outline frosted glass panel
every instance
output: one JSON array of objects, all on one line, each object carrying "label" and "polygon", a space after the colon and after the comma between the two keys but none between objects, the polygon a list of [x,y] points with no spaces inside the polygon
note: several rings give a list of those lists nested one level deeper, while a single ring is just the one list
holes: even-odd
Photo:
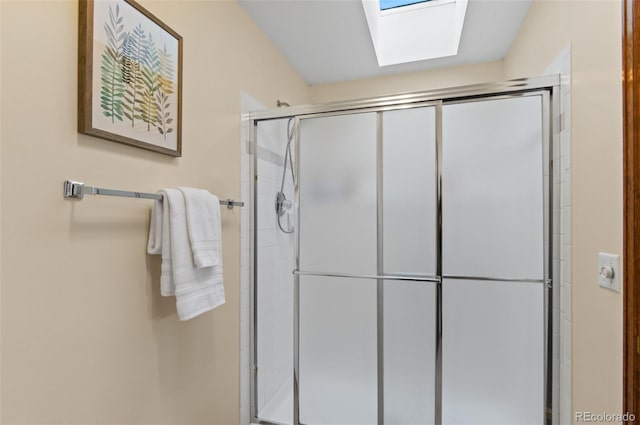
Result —
[{"label": "frosted glass panel", "polygon": [[307,424],[368,425],[377,423],[377,374],[376,293],[376,280],[300,276],[300,421]]},{"label": "frosted glass panel", "polygon": [[434,415],[435,361],[435,284],[428,283],[385,281],[384,294],[384,424],[389,425],[428,424],[433,423]]},{"label": "frosted glass panel", "polygon": [[543,424],[544,352],[543,285],[534,283],[509,283],[445,280],[443,285],[443,425],[478,425],[539,425]]},{"label": "frosted glass panel", "polygon": [[[295,267],[295,235],[283,233],[278,227],[274,203],[276,193],[280,190],[283,168],[283,158],[287,143],[287,119],[259,122],[257,127],[256,172],[257,178],[257,202],[255,206],[257,225],[255,229],[257,241],[255,248],[258,260],[254,265],[256,272],[256,283],[255,300],[257,325],[255,337],[256,361],[260,366],[256,373],[256,405],[260,419],[282,423],[292,423],[292,412],[293,330],[293,278],[292,271]],[[289,168],[287,170],[284,189],[287,199],[294,199],[294,191]]]},{"label": "frosted glass panel", "polygon": [[375,113],[349,115],[307,119],[300,121],[300,177],[300,266],[302,270],[376,274],[376,117]]},{"label": "frosted glass panel", "polygon": [[383,113],[383,187],[384,273],[407,273],[435,275],[436,193],[435,132],[435,107],[392,111]]},{"label": "frosted glass panel", "polygon": [[541,103],[541,96],[525,97],[446,105],[443,110],[443,274],[456,275],[539,279],[543,278],[543,177]]}]

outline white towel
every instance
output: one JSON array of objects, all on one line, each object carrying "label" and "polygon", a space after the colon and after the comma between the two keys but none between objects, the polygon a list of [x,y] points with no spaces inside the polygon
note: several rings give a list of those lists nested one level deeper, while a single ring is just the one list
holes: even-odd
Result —
[{"label": "white towel", "polygon": [[181,191],[176,189],[162,189],[163,199],[162,203],[156,202],[152,215],[148,247],[148,253],[153,254],[162,253],[161,295],[166,296],[175,295],[178,314],[180,320],[187,320],[219,306],[225,302],[225,296],[222,278],[222,266],[196,268],[193,261],[193,255],[188,236],[185,200]]},{"label": "white towel", "polygon": [[161,269],[161,280],[160,291],[162,296],[171,296],[175,295],[175,286],[173,282],[173,275],[171,265],[171,256],[170,219],[170,211],[168,201],[167,191],[176,190],[174,189],[165,189],[157,193],[163,195],[163,199],[155,202],[152,211],[147,252],[150,254],[161,254],[162,258]]},{"label": "white towel", "polygon": [[153,206],[150,223],[149,237],[148,241],[147,252],[150,254],[161,254],[162,246],[162,234],[163,229],[162,225],[163,215],[163,204],[164,196],[162,200],[156,200]]},{"label": "white towel", "polygon": [[221,266],[221,224],[219,199],[205,190],[192,188],[178,187],[185,199],[186,211],[187,230],[195,264],[198,268],[216,266]]}]

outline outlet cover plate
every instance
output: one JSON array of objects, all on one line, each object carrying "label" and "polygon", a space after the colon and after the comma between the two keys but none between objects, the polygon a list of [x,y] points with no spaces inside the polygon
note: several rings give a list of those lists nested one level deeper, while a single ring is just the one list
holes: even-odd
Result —
[{"label": "outlet cover plate", "polygon": [[[598,267],[597,269],[599,284],[602,287],[616,292],[620,292],[620,279],[621,275],[619,255],[598,252]],[[613,276],[610,280],[604,277],[600,274],[601,268],[609,266],[613,271]]]}]

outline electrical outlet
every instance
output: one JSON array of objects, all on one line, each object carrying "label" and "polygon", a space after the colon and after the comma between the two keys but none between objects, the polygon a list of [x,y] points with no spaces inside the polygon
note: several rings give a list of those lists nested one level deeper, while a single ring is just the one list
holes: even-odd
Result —
[{"label": "electrical outlet", "polygon": [[620,266],[619,255],[604,253],[598,253],[598,267],[599,285],[604,288],[617,292],[620,292]]}]

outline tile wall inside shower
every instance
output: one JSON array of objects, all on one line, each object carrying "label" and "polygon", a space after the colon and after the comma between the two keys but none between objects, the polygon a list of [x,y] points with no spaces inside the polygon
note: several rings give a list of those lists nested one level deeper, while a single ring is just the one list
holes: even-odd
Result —
[{"label": "tile wall inside shower", "polygon": [[[291,416],[291,380],[293,365],[293,278],[295,243],[293,234],[284,233],[278,228],[275,209],[275,197],[281,186],[285,150],[287,142],[287,119],[261,122],[257,130],[257,147],[250,146],[250,134],[247,120],[242,120],[241,133],[241,155],[242,167],[241,190],[243,198],[252,200],[243,213],[241,227],[241,312],[241,425],[250,423],[250,319],[250,305],[251,265],[252,259],[251,242],[257,231],[256,256],[256,342],[257,387],[256,400],[259,418],[286,422],[285,416]],[[241,97],[243,113],[266,108],[244,92]],[[284,192],[287,199],[293,201],[294,195],[290,168],[286,169]],[[282,226],[287,230],[296,217],[292,215],[281,219]],[[255,182],[255,199],[252,186]],[[258,204],[253,208],[254,201]]]},{"label": "tile wall inside shower", "polygon": [[[256,293],[257,301],[257,328],[258,398],[257,402],[258,410],[271,417],[270,410],[279,409],[283,401],[282,393],[289,394],[288,389],[283,388],[289,381],[293,368],[293,278],[295,245],[294,234],[288,234],[279,229],[275,207],[276,192],[280,192],[284,167],[284,157],[287,141],[287,120],[276,120],[261,123],[258,127],[257,162],[257,279]],[[293,201],[294,197],[291,169],[287,166],[284,185],[284,192],[287,199]],[[295,217],[291,208],[292,214],[282,216],[279,221],[285,230],[291,230]]]}]

